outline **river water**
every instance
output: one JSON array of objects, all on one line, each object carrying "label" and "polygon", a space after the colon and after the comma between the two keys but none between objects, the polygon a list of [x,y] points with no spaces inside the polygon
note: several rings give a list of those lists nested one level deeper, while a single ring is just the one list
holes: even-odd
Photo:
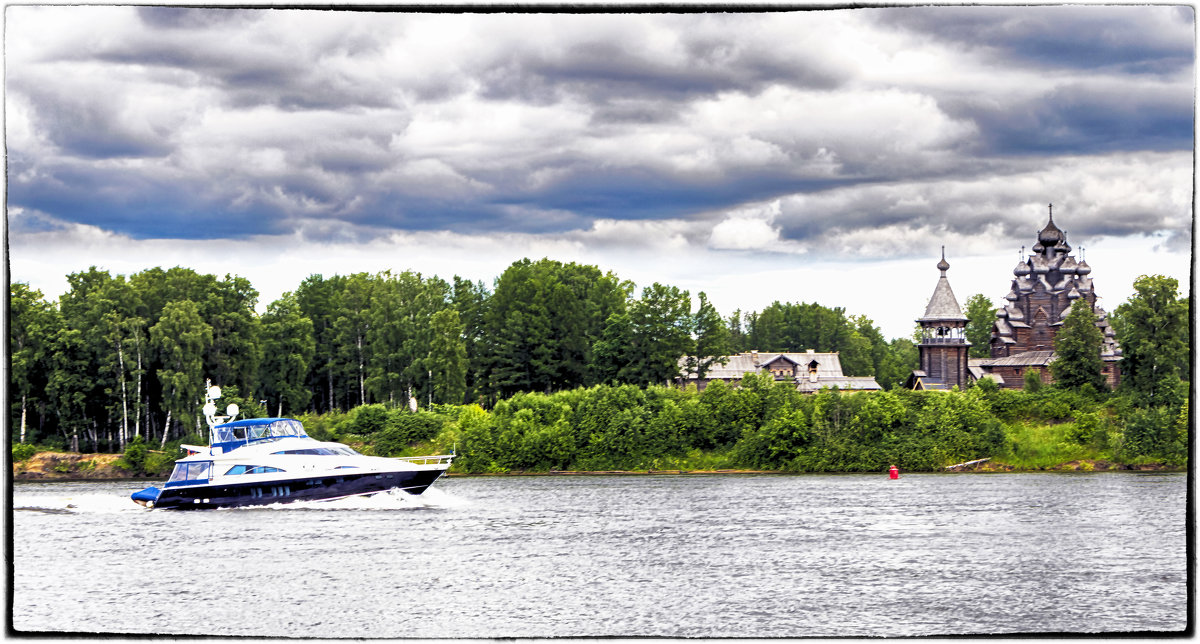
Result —
[{"label": "river water", "polygon": [[18,631],[332,638],[537,637],[563,636],[780,637],[1177,631],[1187,626],[1186,475],[1157,473],[1035,474],[908,474],[893,482],[884,475],[711,475],[443,478],[423,496],[389,495],[319,504],[197,512],[144,511],[127,497],[142,486],[130,482],[16,483],[13,489],[13,625]]}]

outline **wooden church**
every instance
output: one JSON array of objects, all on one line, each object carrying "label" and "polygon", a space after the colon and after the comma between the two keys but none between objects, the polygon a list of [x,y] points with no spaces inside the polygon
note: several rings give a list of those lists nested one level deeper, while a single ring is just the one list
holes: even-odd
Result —
[{"label": "wooden church", "polygon": [[1086,261],[1074,257],[1065,233],[1055,225],[1051,206],[1049,221],[1039,234],[1027,258],[1022,247],[1022,258],[1013,270],[1014,277],[1004,305],[996,310],[989,341],[990,358],[966,359],[969,345],[963,333],[966,321],[946,279],[947,264],[944,257],[938,265],[941,277],[924,315],[916,321],[922,326],[922,341],[918,346],[921,367],[909,377],[909,387],[917,389],[947,389],[986,377],[1005,388],[1022,389],[1027,372],[1035,369],[1043,383],[1053,382],[1049,366],[1055,358],[1054,339],[1072,306],[1088,306],[1095,312],[1097,325],[1103,336],[1101,351],[1104,377],[1111,388],[1120,384],[1121,351],[1105,311],[1098,306],[1090,269]]}]

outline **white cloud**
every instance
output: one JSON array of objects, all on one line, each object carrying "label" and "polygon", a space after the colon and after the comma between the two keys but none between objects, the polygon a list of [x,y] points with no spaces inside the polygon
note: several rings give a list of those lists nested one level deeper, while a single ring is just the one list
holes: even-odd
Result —
[{"label": "white cloud", "polygon": [[753,250],[777,252],[785,249],[781,242],[778,228],[773,225],[774,219],[780,215],[780,202],[777,200],[760,206],[750,206],[735,210],[727,214],[723,220],[713,226],[708,242],[708,248],[723,250]]}]

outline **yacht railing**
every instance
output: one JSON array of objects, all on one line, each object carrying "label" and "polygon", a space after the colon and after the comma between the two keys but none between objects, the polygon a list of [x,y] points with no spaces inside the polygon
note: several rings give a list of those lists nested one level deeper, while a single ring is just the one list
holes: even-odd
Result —
[{"label": "yacht railing", "polygon": [[425,456],[399,457],[396,459],[421,465],[438,465],[451,463],[455,455],[451,454],[449,455],[435,455]]}]

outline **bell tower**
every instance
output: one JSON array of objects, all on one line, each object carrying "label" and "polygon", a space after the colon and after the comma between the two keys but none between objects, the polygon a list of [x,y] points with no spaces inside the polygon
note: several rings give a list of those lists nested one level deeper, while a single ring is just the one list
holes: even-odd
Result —
[{"label": "bell tower", "polygon": [[923,316],[916,320],[921,327],[922,337],[919,345],[920,369],[910,377],[910,387],[925,389],[949,389],[957,385],[961,390],[968,383],[968,352],[970,345],[965,336],[965,329],[968,318],[963,314],[950,286],[947,276],[949,265],[945,258],[943,245],[941,259],[936,266],[941,274]]}]

